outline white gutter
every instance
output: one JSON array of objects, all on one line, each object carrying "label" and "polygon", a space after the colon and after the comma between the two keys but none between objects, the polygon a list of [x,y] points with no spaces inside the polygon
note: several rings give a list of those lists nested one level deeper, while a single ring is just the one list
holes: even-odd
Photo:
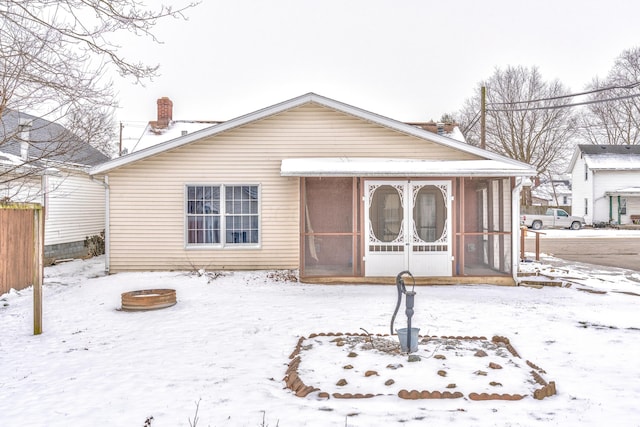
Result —
[{"label": "white gutter", "polygon": [[519,284],[519,279],[518,277],[520,249],[519,247],[520,241],[520,197],[524,179],[522,178],[516,178],[516,184],[512,192],[512,237],[512,276],[517,287]]},{"label": "white gutter", "polygon": [[521,164],[517,167],[507,162],[495,160],[458,160],[444,161],[394,158],[379,158],[337,157],[332,158],[288,158],[281,161],[280,176],[327,177],[333,176],[384,177],[421,177],[464,176],[503,177],[507,176],[526,177],[536,173],[529,165]]}]

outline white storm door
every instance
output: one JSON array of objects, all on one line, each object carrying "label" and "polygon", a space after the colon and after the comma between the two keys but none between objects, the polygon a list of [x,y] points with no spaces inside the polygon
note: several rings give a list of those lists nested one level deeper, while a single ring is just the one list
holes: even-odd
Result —
[{"label": "white storm door", "polygon": [[394,276],[405,269],[417,276],[452,276],[451,255],[450,181],[365,181],[365,276]]},{"label": "white storm door", "polygon": [[407,242],[405,229],[406,203],[406,181],[365,181],[365,188],[365,259],[365,276],[394,276],[405,269],[408,262]]},{"label": "white storm door", "polygon": [[452,227],[451,218],[451,181],[413,181],[408,184],[410,209],[408,220],[410,226],[408,240],[409,263],[408,268],[414,276],[452,276],[452,264],[451,231]]}]

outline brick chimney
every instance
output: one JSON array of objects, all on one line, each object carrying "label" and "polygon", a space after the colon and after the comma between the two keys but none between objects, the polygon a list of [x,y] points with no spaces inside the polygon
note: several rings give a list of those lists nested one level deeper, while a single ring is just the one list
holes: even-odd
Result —
[{"label": "brick chimney", "polygon": [[172,112],[173,104],[171,100],[167,97],[162,97],[157,100],[157,128],[166,128],[172,120]]}]

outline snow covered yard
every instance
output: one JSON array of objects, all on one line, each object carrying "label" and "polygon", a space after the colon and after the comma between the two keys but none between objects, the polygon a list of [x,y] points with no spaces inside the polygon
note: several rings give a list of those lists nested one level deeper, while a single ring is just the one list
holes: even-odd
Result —
[{"label": "snow covered yard", "polygon": [[[406,400],[389,393],[382,380],[370,390],[385,394],[371,399],[322,399],[312,393],[305,398],[297,397],[283,383],[290,355],[301,337],[320,332],[359,332],[362,327],[372,334],[387,333],[397,296],[394,286],[325,286],[283,282],[265,272],[227,273],[216,278],[188,273],[134,273],[102,276],[102,257],[50,267],[45,270],[43,335],[32,336],[32,290],[28,289],[0,296],[0,426],[143,426],[149,417],[151,427],[191,425],[199,401],[198,426],[332,426],[425,425],[496,426],[599,425],[640,426],[640,362],[640,297],[611,290],[640,293],[640,273],[562,265],[558,259],[526,264],[525,268],[569,276],[581,282],[570,287],[500,287],[483,285],[418,287],[413,325],[427,336],[506,336],[520,355],[546,370],[545,378],[556,382],[557,395],[538,401],[528,396],[518,401],[472,401],[466,389],[464,398]],[[155,288],[174,288],[179,302],[171,308],[145,312],[120,312],[121,292]],[[335,385],[335,357],[313,359],[314,381]],[[478,379],[464,364],[456,366],[456,377],[441,381],[456,383],[460,389]],[[418,362],[399,361],[403,375],[420,377],[418,366],[448,361],[431,358]],[[378,378],[402,381],[399,373],[386,373]],[[598,294],[577,291],[580,286],[606,291]],[[395,327],[403,327],[404,318],[400,312]],[[516,380],[515,387],[528,387],[524,380]]]}]

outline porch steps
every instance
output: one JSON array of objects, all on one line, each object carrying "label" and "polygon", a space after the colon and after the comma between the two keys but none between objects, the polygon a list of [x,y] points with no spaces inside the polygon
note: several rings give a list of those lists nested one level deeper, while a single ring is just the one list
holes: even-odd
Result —
[{"label": "porch steps", "polygon": [[523,286],[536,288],[540,289],[546,286],[553,287],[566,287],[565,282],[556,278],[538,274],[539,273],[518,273],[519,282],[519,286]]}]

